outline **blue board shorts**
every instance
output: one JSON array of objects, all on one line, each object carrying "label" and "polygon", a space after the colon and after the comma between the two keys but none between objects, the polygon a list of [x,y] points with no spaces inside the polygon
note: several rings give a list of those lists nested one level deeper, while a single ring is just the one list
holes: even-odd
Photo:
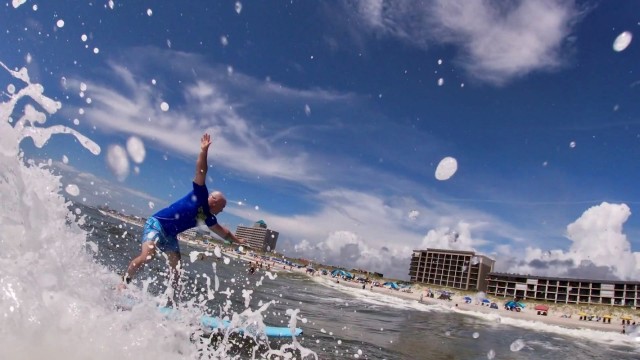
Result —
[{"label": "blue board shorts", "polygon": [[143,233],[141,241],[143,244],[150,241],[154,242],[157,248],[164,252],[180,252],[179,244],[176,236],[166,234],[161,225],[159,221],[154,217],[149,217],[146,222],[143,229]]}]

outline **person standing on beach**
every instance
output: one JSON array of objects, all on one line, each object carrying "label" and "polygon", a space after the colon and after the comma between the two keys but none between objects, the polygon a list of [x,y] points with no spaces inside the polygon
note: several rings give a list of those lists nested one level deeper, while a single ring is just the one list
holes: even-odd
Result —
[{"label": "person standing on beach", "polygon": [[237,238],[232,232],[218,223],[216,216],[223,211],[227,201],[224,195],[218,191],[209,192],[205,184],[207,169],[207,156],[211,140],[210,135],[206,133],[201,137],[200,152],[197,159],[195,176],[193,180],[193,189],[186,195],[169,206],[149,217],[144,226],[141,241],[141,251],[139,255],[131,260],[126,271],[122,277],[124,284],[129,284],[140,268],[154,257],[157,249],[163,252],[168,260],[170,280],[174,291],[178,288],[179,272],[181,255],[177,235],[184,231],[197,226],[199,222],[204,222],[214,233],[227,241],[232,241],[244,245],[245,240]]}]

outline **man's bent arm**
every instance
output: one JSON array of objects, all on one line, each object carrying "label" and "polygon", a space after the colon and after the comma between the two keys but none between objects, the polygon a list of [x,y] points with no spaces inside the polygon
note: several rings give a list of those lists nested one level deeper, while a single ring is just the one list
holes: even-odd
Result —
[{"label": "man's bent arm", "polygon": [[205,133],[201,139],[201,150],[198,156],[196,163],[196,171],[194,179],[194,183],[201,185],[205,184],[207,169],[207,161],[208,149],[211,142],[210,135]]}]

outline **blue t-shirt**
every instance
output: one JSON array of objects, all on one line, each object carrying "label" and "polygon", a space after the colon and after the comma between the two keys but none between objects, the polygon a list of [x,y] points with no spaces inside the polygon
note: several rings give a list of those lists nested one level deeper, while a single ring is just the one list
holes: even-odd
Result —
[{"label": "blue t-shirt", "polygon": [[199,185],[193,182],[193,190],[185,196],[172,204],[170,206],[159,211],[153,215],[160,223],[166,234],[174,236],[197,225],[198,220],[203,221],[206,225],[210,227],[217,224],[217,219],[210,211],[208,203],[208,191],[206,185]]}]

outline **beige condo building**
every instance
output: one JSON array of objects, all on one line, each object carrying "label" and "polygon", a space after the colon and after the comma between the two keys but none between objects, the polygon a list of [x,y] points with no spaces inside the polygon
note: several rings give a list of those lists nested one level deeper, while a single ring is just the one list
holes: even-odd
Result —
[{"label": "beige condo building", "polygon": [[499,273],[490,273],[488,277],[488,285],[487,294],[507,298],[518,298],[570,304],[591,304],[633,307],[640,310],[640,282],[596,280],[552,277]]},{"label": "beige condo building", "polygon": [[266,252],[274,252],[276,246],[279,234],[278,232],[267,228],[267,224],[263,221],[259,220],[251,227],[239,225],[237,227],[235,235],[239,238],[245,239],[251,248]]},{"label": "beige condo building", "polygon": [[425,250],[414,250],[411,260],[409,274],[411,281],[454,288],[464,290],[471,290],[486,291],[487,287],[486,277],[492,270],[496,261],[486,256],[477,254],[471,251],[466,251],[435,249],[429,248]]}]

